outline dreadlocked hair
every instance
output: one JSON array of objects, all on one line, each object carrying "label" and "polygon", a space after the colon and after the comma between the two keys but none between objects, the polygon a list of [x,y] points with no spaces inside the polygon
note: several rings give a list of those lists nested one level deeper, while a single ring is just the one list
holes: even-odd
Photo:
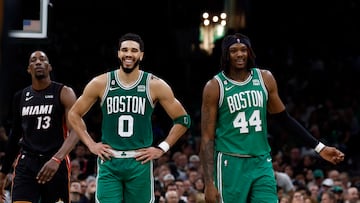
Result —
[{"label": "dreadlocked hair", "polygon": [[229,48],[232,44],[237,43],[242,43],[246,45],[248,49],[247,48],[248,52],[247,69],[249,69],[255,66],[255,54],[252,48],[251,47],[250,39],[246,35],[239,33],[234,33],[236,34],[228,35],[223,39],[221,49],[222,49],[222,53],[220,61],[220,69],[227,73],[229,70],[230,62],[229,64],[230,59],[229,52]]}]

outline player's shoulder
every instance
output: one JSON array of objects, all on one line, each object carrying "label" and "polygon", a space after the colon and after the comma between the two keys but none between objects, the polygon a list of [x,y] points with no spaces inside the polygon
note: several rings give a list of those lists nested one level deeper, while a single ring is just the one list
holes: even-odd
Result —
[{"label": "player's shoulder", "polygon": [[207,81],[205,85],[207,86],[211,86],[216,85],[214,86],[219,86],[219,80],[225,80],[226,77],[223,71],[219,72],[212,77]]},{"label": "player's shoulder", "polygon": [[110,72],[106,72],[98,75],[92,78],[89,83],[102,84],[102,83],[105,84],[106,84],[106,83],[108,79],[108,75],[113,71],[108,71]]},{"label": "player's shoulder", "polygon": [[16,91],[15,92],[13,97],[16,98],[17,98],[21,97],[22,93],[23,95],[25,91],[26,92],[30,90],[31,90],[31,86],[28,86],[26,87]]},{"label": "player's shoulder", "polygon": [[64,84],[60,82],[56,81],[51,81],[51,84],[55,86],[64,86]]},{"label": "player's shoulder", "polygon": [[266,79],[272,78],[274,77],[271,71],[272,70],[270,70],[266,68],[260,67],[262,68],[257,68],[260,72],[263,78]]},{"label": "player's shoulder", "polygon": [[159,85],[163,84],[165,83],[166,85],[166,81],[164,79],[153,73],[148,73],[149,77],[150,84]]},{"label": "player's shoulder", "polygon": [[168,92],[169,90],[172,91],[171,89],[172,89],[168,82],[164,79],[156,75],[157,74],[150,73],[149,76],[148,84],[151,91],[154,92],[159,92],[157,93],[162,94]]},{"label": "player's shoulder", "polygon": [[267,74],[272,72],[267,68],[265,67],[256,67],[252,69],[255,70],[259,70],[262,74],[264,73]]}]

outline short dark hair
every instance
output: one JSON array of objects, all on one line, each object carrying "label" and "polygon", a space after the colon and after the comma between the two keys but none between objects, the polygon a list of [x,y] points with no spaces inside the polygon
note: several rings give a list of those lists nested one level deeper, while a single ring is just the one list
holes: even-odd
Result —
[{"label": "short dark hair", "polygon": [[133,41],[138,42],[140,46],[140,49],[143,53],[144,49],[144,43],[140,36],[138,34],[132,33],[128,33],[124,34],[124,35],[120,37],[119,42],[119,48],[121,47],[121,43],[124,41],[130,40]]},{"label": "short dark hair", "polygon": [[223,70],[228,73],[229,67],[229,48],[232,44],[237,43],[242,43],[246,45],[248,49],[248,53],[249,55],[247,65],[248,70],[254,66],[255,66],[255,54],[251,46],[250,38],[243,34],[239,33],[235,33],[235,34],[228,35],[224,37],[221,48],[222,50],[220,65],[222,70]]}]

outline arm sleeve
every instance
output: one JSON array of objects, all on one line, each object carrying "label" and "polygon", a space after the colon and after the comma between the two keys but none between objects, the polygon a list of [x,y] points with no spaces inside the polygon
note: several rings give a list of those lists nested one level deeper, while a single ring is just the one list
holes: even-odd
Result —
[{"label": "arm sleeve", "polygon": [[5,147],[5,156],[3,157],[1,171],[5,174],[9,173],[11,171],[13,164],[14,161],[19,152],[20,148],[19,141],[22,136],[21,119],[19,112],[21,93],[21,91],[16,94],[15,95],[13,100],[12,117],[12,127],[10,132],[8,141]]},{"label": "arm sleeve", "polygon": [[300,136],[310,147],[315,148],[319,142],[319,141],[312,136],[301,124],[292,117],[290,116],[286,110],[283,111],[279,113],[269,115],[275,120],[275,121],[280,122],[283,127],[293,134],[296,135]]}]

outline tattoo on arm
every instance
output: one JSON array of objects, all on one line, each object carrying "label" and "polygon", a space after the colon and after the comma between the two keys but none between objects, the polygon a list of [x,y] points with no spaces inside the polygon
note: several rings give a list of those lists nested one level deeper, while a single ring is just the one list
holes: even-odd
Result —
[{"label": "tattoo on arm", "polygon": [[214,141],[212,140],[210,140],[208,141],[202,145],[201,154],[201,159],[203,167],[205,183],[213,182],[214,163]]}]

